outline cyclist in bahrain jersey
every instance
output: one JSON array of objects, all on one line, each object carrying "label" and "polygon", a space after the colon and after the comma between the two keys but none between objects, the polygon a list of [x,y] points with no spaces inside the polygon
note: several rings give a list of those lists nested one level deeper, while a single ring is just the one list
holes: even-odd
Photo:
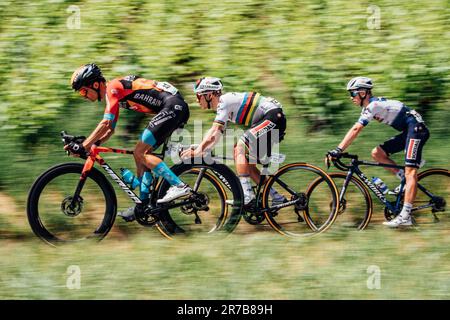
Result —
[{"label": "cyclist in bahrain jersey", "polygon": [[[271,155],[271,150],[274,143],[278,143],[283,139],[286,128],[286,119],[283,113],[282,106],[279,102],[272,98],[262,96],[257,92],[232,93],[222,94],[223,84],[219,78],[205,77],[196,82],[194,89],[199,103],[202,109],[212,109],[216,111],[216,115],[213,125],[196,149],[185,150],[180,156],[185,157],[197,157],[214,146],[224,131],[228,122],[244,125],[248,129],[240,139],[235,147],[234,156],[238,175],[244,191],[244,205],[248,204],[256,198],[251,185],[250,179],[259,183],[260,173],[256,165],[262,159]],[[287,201],[285,197],[272,188],[270,192],[273,203],[281,203]]]},{"label": "cyclist in bahrain jersey", "polygon": [[422,150],[429,137],[429,132],[421,116],[416,111],[411,110],[402,103],[400,101],[374,97],[371,91],[373,84],[371,78],[361,77],[355,77],[348,82],[347,86],[347,90],[350,94],[352,102],[356,105],[362,107],[362,111],[359,120],[348,132],[335,150],[330,151],[330,156],[336,156],[348,148],[365,126],[373,119],[391,126],[401,133],[378,146],[372,150],[372,158],[381,163],[395,164],[395,162],[389,158],[390,155],[404,150],[405,154],[405,171],[393,168],[385,168],[395,174],[399,179],[406,178],[404,204],[401,212],[396,218],[383,224],[390,227],[407,226],[412,225],[411,216],[412,205],[415,199],[417,191],[417,170],[421,166]]},{"label": "cyclist in bahrain jersey", "polygon": [[[135,76],[127,76],[106,82],[99,67],[94,64],[86,64],[77,69],[73,74],[71,80],[72,88],[85,98],[93,102],[98,101],[106,101],[106,106],[103,118],[93,132],[80,144],[76,145],[72,143],[64,148],[76,154],[86,154],[94,143],[98,145],[108,140],[114,132],[119,115],[119,109],[123,108],[143,113],[156,114],[149,122],[134,150],[134,155],[137,171],[137,180],[136,185],[140,187],[140,197],[144,206],[148,200],[149,190],[153,177],[150,171],[152,169],[155,176],[161,176],[169,182],[171,186],[163,199],[158,199],[158,203],[168,202],[190,193],[192,189],[181,181],[160,158],[152,155],[152,151],[157,149],[172,133],[172,132],[186,123],[189,117],[189,107],[177,89],[168,83],[145,79]],[[134,221],[135,206],[118,214],[127,221]]]}]

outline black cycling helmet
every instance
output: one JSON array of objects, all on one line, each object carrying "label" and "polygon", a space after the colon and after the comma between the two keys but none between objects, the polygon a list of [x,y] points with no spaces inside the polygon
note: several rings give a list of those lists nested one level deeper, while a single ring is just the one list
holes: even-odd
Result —
[{"label": "black cycling helmet", "polygon": [[81,87],[85,86],[89,86],[96,82],[106,82],[105,78],[104,78],[100,69],[96,64],[92,63],[81,66],[73,74],[71,78],[71,85],[74,90],[78,91]]}]

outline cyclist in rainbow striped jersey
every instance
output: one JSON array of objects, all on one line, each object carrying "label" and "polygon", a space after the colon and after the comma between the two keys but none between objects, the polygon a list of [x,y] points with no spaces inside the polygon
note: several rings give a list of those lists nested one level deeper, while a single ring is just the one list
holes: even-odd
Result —
[{"label": "cyclist in rainbow striped jersey", "polygon": [[[181,157],[197,157],[214,146],[224,132],[229,122],[242,125],[248,129],[236,144],[234,155],[236,166],[236,170],[244,191],[244,203],[247,204],[256,198],[251,185],[251,179],[259,183],[260,171],[255,165],[271,155],[271,150],[274,144],[283,140],[286,128],[286,119],[282,109],[282,105],[275,99],[263,96],[256,92],[238,92],[222,93],[223,85],[219,78],[205,77],[197,81],[194,88],[198,101],[202,109],[212,109],[216,111],[216,116],[211,128],[196,149],[187,150],[182,153]],[[270,193],[273,202],[283,202],[287,200],[273,188]]]}]

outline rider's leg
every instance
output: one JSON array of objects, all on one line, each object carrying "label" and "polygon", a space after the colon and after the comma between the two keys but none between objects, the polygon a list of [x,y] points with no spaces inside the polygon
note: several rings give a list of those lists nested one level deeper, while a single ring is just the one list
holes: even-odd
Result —
[{"label": "rider's leg", "polygon": [[424,123],[415,123],[408,128],[408,134],[405,145],[405,176],[406,180],[404,202],[403,208],[399,215],[395,219],[384,224],[392,227],[396,227],[400,225],[412,225],[411,216],[411,211],[417,192],[417,183],[418,177],[417,173],[422,161],[422,149],[429,137],[429,132]]},{"label": "rider's leg", "polygon": [[[406,141],[407,136],[407,132],[403,130],[403,132],[391,138],[380,145],[373,149],[371,154],[373,159],[378,162],[396,165],[396,164],[393,160],[388,157],[391,155],[403,151]],[[384,168],[394,174],[400,179],[402,179],[404,174],[404,170],[400,169],[392,168]]]},{"label": "rider's leg", "polygon": [[[390,164],[395,165],[397,165],[393,160],[389,158],[388,154],[380,147],[382,146],[377,146],[372,150],[371,155],[374,160],[380,163]],[[393,168],[384,168],[387,170],[393,173],[393,174],[397,174],[400,170],[401,169]]]},{"label": "rider's leg", "polygon": [[417,191],[417,181],[418,177],[417,172],[417,168],[410,167],[406,167],[405,170],[405,175],[406,181],[405,188],[404,205],[402,210],[400,214],[403,218],[407,218],[410,215],[411,211],[412,205],[416,197]]},{"label": "rider's leg", "polygon": [[162,160],[159,158],[151,154],[153,147],[143,141],[139,141],[135,147],[134,153],[134,157],[137,169],[137,177],[141,177],[145,171],[154,169]]},{"label": "rider's leg", "polygon": [[146,167],[145,158],[148,156],[151,160],[153,169],[155,167],[154,158],[158,158],[151,154],[153,147],[140,141],[135,145],[134,155],[137,171],[137,175],[139,180],[141,181],[140,186],[140,196],[141,200],[145,200],[149,198],[150,189],[153,179],[152,173],[150,172],[150,168]]},{"label": "rider's leg", "polygon": [[234,150],[234,155],[237,173],[243,189],[244,193],[244,204],[247,204],[256,197],[252,188],[251,179],[255,180],[255,178],[259,180],[258,176],[261,176],[255,173],[253,166],[256,168],[256,164],[253,165],[249,164],[247,157],[247,147],[243,141],[239,140]]},{"label": "rider's leg", "polygon": [[192,191],[190,187],[185,184],[167,165],[166,163],[159,158],[149,153],[150,147],[154,149],[158,142],[151,131],[147,128],[142,135],[142,141],[138,142],[135,151],[135,161],[145,166],[145,168],[152,170],[156,176],[161,176],[169,183],[171,187],[162,199],[158,199],[157,203],[162,203],[171,201],[177,198],[188,194]]},{"label": "rider's leg", "polygon": [[418,178],[417,173],[418,169],[421,165],[422,159],[422,150],[429,137],[429,132],[424,123],[416,123],[408,128],[408,134],[405,152],[405,176],[406,180],[405,191],[404,206],[400,215],[404,216],[409,216],[414,201],[417,193],[417,182]]},{"label": "rider's leg", "polygon": [[170,185],[175,185],[180,186],[184,185],[180,178],[174,174],[170,169],[160,158],[148,153],[153,148],[156,143],[155,138],[150,130],[146,129],[142,136],[142,140],[137,143],[134,153],[135,161],[140,164],[140,168],[149,169],[154,171],[156,175],[161,176],[168,181]]}]

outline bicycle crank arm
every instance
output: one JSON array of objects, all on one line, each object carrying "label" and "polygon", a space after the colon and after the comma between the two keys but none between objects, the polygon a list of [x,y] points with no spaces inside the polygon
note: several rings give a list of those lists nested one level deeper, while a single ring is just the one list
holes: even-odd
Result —
[{"label": "bicycle crank arm", "polygon": [[417,207],[411,209],[411,212],[417,211],[428,208],[432,207],[430,208],[434,207],[434,204],[428,204],[424,205]]},{"label": "bicycle crank arm", "polygon": [[[295,199],[297,200],[292,200],[284,203],[273,206],[272,207],[260,210],[262,212],[272,211],[276,211],[282,208],[287,207],[293,205],[294,205],[298,202],[302,200],[303,199]],[[302,207],[303,209],[307,207],[307,205],[303,206],[305,207]]]}]

